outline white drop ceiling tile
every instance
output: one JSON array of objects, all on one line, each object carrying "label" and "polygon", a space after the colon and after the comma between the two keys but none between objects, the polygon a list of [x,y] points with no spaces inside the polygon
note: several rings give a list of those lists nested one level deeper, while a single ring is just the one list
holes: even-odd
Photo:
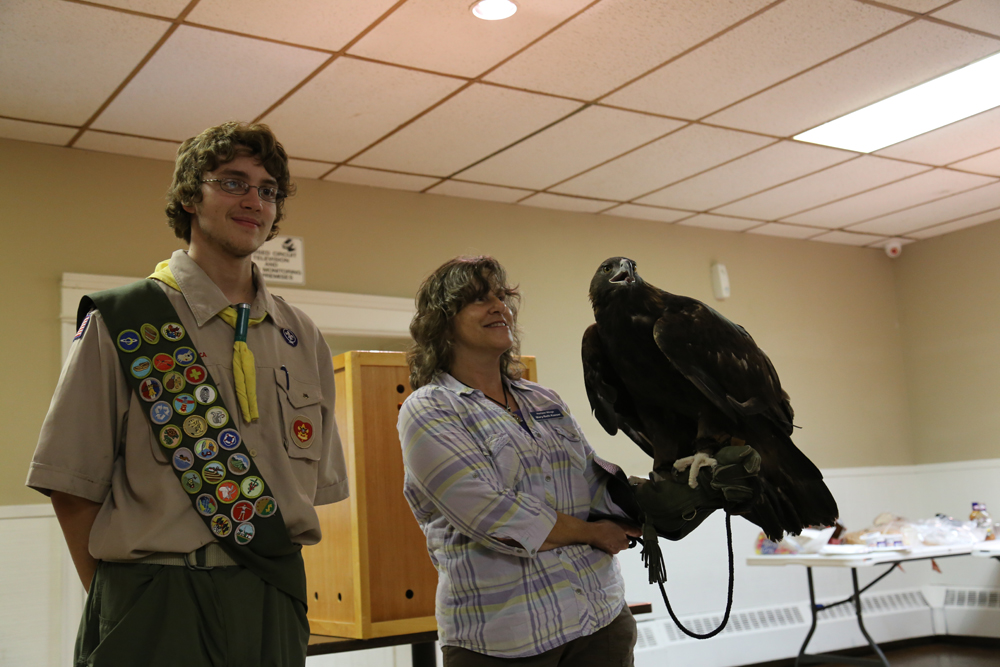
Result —
[{"label": "white drop ceiling tile", "polygon": [[721,216],[710,214],[699,214],[678,222],[678,225],[699,227],[736,232],[743,231],[762,225],[761,221],[751,220]]},{"label": "white drop ceiling tile", "polygon": [[840,231],[833,231],[814,237],[809,240],[845,245],[858,246],[867,246],[887,240],[885,236],[880,236]]},{"label": "white drop ceiling tile", "polygon": [[839,228],[906,208],[994,182],[993,178],[942,169],[936,169],[931,171],[801,213],[788,217],[786,221],[795,223],[832,228]]},{"label": "white drop ceiling tile", "polygon": [[788,238],[803,239],[807,239],[825,232],[826,230],[801,226],[778,223],[767,223],[758,227],[746,231],[749,233]]},{"label": "white drop ceiling tile", "polygon": [[877,234],[902,235],[911,231],[950,221],[1000,207],[1000,181],[993,184],[968,191],[851,226],[850,230]]},{"label": "white drop ceiling tile", "polygon": [[515,202],[530,194],[531,190],[526,190],[450,180],[447,180],[426,192],[432,194],[509,203]]},{"label": "white drop ceiling tile", "polygon": [[804,210],[898,180],[931,169],[929,167],[869,156],[863,156],[791,182],[731,204],[715,209],[717,213],[769,220],[776,220]]},{"label": "white drop ceiling tile", "polygon": [[1000,149],[996,149],[975,157],[952,164],[951,166],[956,169],[978,173],[1000,176]]},{"label": "white drop ceiling tile", "polygon": [[353,160],[354,164],[404,171],[445,176],[458,171],[570,113],[581,106],[576,102],[488,85],[473,84],[387,139]]},{"label": "white drop ceiling tile", "polygon": [[182,140],[226,120],[252,120],[328,58],[327,54],[182,25],[166,42],[93,124],[94,128],[147,136]]},{"label": "white drop ceiling tile", "polygon": [[[940,166],[944,166],[967,157],[981,153],[985,150],[1000,146],[1000,107],[998,107],[882,149],[873,154]],[[1000,14],[1000,4],[996,7]]]},{"label": "white drop ceiling tile", "polygon": [[450,0],[409,0],[349,49],[349,53],[435,71],[475,77],[520,49],[587,5],[592,0],[546,0],[542,2],[521,2],[515,15],[503,21],[487,21],[476,18],[471,11],[470,2]]},{"label": "white drop ceiling tile", "polygon": [[190,0],[98,0],[95,4],[131,10],[155,15],[173,18],[177,17],[190,2]]},{"label": "white drop ceiling tile", "polygon": [[0,18],[0,115],[81,126],[115,90],[170,26],[168,22],[59,0],[4,0]]},{"label": "white drop ceiling tile", "polygon": [[1000,208],[991,211],[987,211],[974,216],[971,216],[947,223],[908,233],[907,236],[917,239],[925,239],[982,224],[1000,221]]},{"label": "white drop ceiling tile", "polygon": [[603,0],[486,76],[486,80],[589,100],[599,96],[677,55],[769,4],[770,0],[724,0],[707,3],[700,0],[657,0],[653,2],[636,2],[632,0]]},{"label": "white drop ceiling tile", "polygon": [[322,180],[331,181],[401,190],[420,191],[437,182],[439,179],[430,177],[381,171],[347,166],[341,166]]},{"label": "white drop ceiling tile", "polygon": [[275,132],[289,152],[300,157],[334,161],[345,161],[464,84],[462,80],[349,58],[340,57],[332,63],[263,119]]},{"label": "white drop ceiling tile", "polygon": [[925,14],[943,5],[947,4],[952,0],[880,0],[884,4],[889,5],[914,12]]},{"label": "white drop ceiling tile", "polygon": [[293,181],[299,178],[306,178],[317,179],[332,169],[335,165],[327,163],[299,159],[293,158],[289,158],[289,167]]},{"label": "white drop ceiling tile", "polygon": [[546,193],[538,193],[524,200],[520,203],[528,206],[549,208],[573,211],[595,213],[603,210],[614,204],[612,202],[582,198],[563,196]]},{"label": "white drop ceiling tile", "polygon": [[770,138],[700,125],[690,125],[659,140],[574,178],[554,188],[555,192],[619,200],[628,200],[745,154],[774,141]]},{"label": "white drop ceiling tile", "polygon": [[612,209],[602,212],[602,214],[672,223],[692,216],[693,212],[689,211],[682,211],[648,206],[644,206],[633,204],[623,204]]},{"label": "white drop ceiling tile", "polygon": [[704,211],[850,159],[858,155],[854,153],[789,141],[781,141],[726,164],[678,183],[660,191],[639,199],[638,203],[650,204],[691,210]]},{"label": "white drop ceiling tile", "polygon": [[682,126],[682,122],[648,115],[592,106],[562,121],[550,128],[462,172],[460,177],[484,182],[538,189],[543,189],[568,178],[582,171]]},{"label": "white drop ceiling tile", "polygon": [[57,145],[65,145],[76,134],[77,129],[37,123],[0,118],[0,137],[10,139]]},{"label": "white drop ceiling tile", "polygon": [[976,29],[996,35],[1000,35],[1000,8],[995,0],[962,0],[957,3],[944,8],[934,13],[933,17]]},{"label": "white drop ceiling tile", "polygon": [[996,40],[926,21],[917,21],[709,117],[707,121],[725,126],[785,136],[791,136],[905,90],[1000,50],[1000,44]]},{"label": "white drop ceiling tile", "polygon": [[169,161],[174,162],[180,142],[164,141],[110,134],[100,132],[86,131],[74,145],[75,148]]},{"label": "white drop ceiling tile", "polygon": [[707,115],[842,52],[908,20],[905,15],[868,5],[840,0],[788,0],[606,98],[604,102],[629,108],[694,119]]},{"label": "white drop ceiling tile", "polygon": [[191,22],[287,42],[331,50],[340,50],[392,6],[397,0],[366,0],[362,3],[355,0],[200,0],[186,19]]}]

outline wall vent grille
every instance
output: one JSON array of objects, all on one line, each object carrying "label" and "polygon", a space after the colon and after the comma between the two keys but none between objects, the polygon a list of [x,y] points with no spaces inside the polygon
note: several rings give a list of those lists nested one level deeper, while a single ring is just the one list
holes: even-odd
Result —
[{"label": "wall vent grille", "polygon": [[[866,615],[873,615],[893,613],[903,611],[926,608],[930,606],[920,591],[906,591],[908,592],[890,593],[878,595],[866,594],[862,595],[862,613]],[[819,622],[835,620],[845,618],[853,618],[855,614],[853,601],[832,608],[820,610],[818,617]]]},{"label": "wall vent grille", "polygon": [[[735,612],[731,614],[728,625],[718,636],[736,633],[745,633],[806,624],[798,606],[789,606],[751,611]],[[690,630],[699,634],[703,634],[715,629],[722,620],[722,615],[707,616],[684,619],[683,624]],[[664,623],[664,627],[667,637],[670,642],[689,640],[694,641],[677,628],[671,620],[667,619]]]},{"label": "wall vent grille", "polygon": [[994,589],[948,589],[946,592],[944,606],[949,607],[974,608],[1000,608],[1000,590]]},{"label": "wall vent grille", "polygon": [[649,648],[654,648],[658,646],[658,643],[653,628],[648,625],[639,624],[637,630],[637,641],[635,647],[636,650],[641,650]]}]

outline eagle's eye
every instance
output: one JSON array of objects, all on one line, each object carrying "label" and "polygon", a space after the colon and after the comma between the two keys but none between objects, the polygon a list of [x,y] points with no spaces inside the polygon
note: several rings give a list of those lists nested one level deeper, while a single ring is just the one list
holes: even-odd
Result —
[{"label": "eagle's eye", "polygon": [[604,273],[608,273],[612,270],[611,269],[610,265],[603,265],[602,268]]}]

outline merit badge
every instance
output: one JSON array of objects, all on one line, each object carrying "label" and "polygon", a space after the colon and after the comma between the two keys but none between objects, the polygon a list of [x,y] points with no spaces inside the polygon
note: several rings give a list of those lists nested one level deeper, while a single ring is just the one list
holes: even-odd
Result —
[{"label": "merit badge", "polygon": [[277,510],[277,505],[275,499],[269,496],[263,496],[255,502],[255,511],[257,515],[264,518],[272,516]]},{"label": "merit badge", "polygon": [[161,328],[161,332],[165,340],[172,342],[179,342],[184,336],[185,332],[183,326],[177,323],[166,323]]},{"label": "merit badge", "polygon": [[194,456],[189,448],[183,447],[175,451],[172,458],[173,466],[180,471],[185,471],[190,469],[194,462]]},{"label": "merit badge", "polygon": [[138,333],[134,330],[125,330],[120,333],[117,339],[117,345],[123,352],[130,353],[135,351],[141,346],[141,341]]},{"label": "merit badge", "polygon": [[252,499],[260,496],[264,489],[263,480],[256,476],[251,476],[244,479],[241,483],[240,487],[244,495],[248,498]]},{"label": "merit badge", "polygon": [[221,514],[218,514],[212,518],[210,523],[212,532],[219,537],[226,537],[232,532],[232,524],[229,518]]},{"label": "merit badge", "polygon": [[224,465],[217,461],[212,461],[205,465],[202,470],[202,476],[205,481],[210,484],[215,484],[223,480],[227,471]]},{"label": "merit badge", "polygon": [[196,494],[202,487],[202,480],[199,474],[194,471],[188,471],[183,474],[181,478],[182,485],[185,491],[190,494]]},{"label": "merit badge", "polygon": [[162,383],[167,392],[177,393],[183,390],[186,386],[186,382],[181,374],[175,371],[170,371],[163,376]]},{"label": "merit badge", "polygon": [[140,333],[144,341],[149,344],[153,345],[159,342],[160,337],[159,333],[154,325],[147,323],[140,326]]},{"label": "merit badge", "polygon": [[282,328],[281,333],[286,342],[292,347],[296,347],[298,343],[297,337],[295,333],[288,329]]},{"label": "merit badge", "polygon": [[250,523],[242,523],[237,527],[234,538],[238,545],[245,545],[253,539],[255,532],[254,526]]},{"label": "merit badge", "polygon": [[312,440],[314,433],[314,428],[310,420],[302,416],[298,416],[294,421],[291,427],[291,434],[296,445],[301,448],[307,448],[312,444]]},{"label": "merit badge", "polygon": [[170,371],[174,368],[175,364],[173,357],[169,354],[161,353],[155,355],[152,360],[153,365],[159,372],[166,372]]},{"label": "merit badge", "polygon": [[175,350],[174,354],[174,358],[177,364],[181,366],[189,366],[197,360],[197,354],[192,347],[180,347]]},{"label": "merit badge", "polygon": [[150,358],[142,356],[133,360],[130,365],[130,371],[133,376],[138,379],[145,378],[151,372],[152,368]]},{"label": "merit badge", "polygon": [[241,441],[241,436],[235,429],[229,428],[230,429],[225,429],[218,434],[218,442],[221,447],[227,450],[232,450],[238,447]]},{"label": "merit badge", "polygon": [[207,379],[208,375],[207,371],[204,366],[196,364],[186,368],[184,374],[187,381],[192,384],[195,385],[202,383]]},{"label": "merit badge", "polygon": [[163,387],[159,380],[155,378],[145,378],[140,384],[139,390],[140,396],[144,401],[153,402],[157,400],[163,393]]},{"label": "merit badge", "polygon": [[201,438],[195,445],[195,454],[200,458],[204,460],[209,460],[215,457],[218,452],[218,445],[214,440],[207,438]]},{"label": "merit badge", "polygon": [[93,311],[90,311],[84,318],[79,328],[74,336],[73,340],[75,341],[81,339],[92,317]]},{"label": "merit badge", "polygon": [[159,425],[166,424],[171,418],[173,414],[173,411],[170,404],[164,401],[160,401],[151,405],[150,414],[150,418],[153,423]]},{"label": "merit badge", "polygon": [[183,423],[183,429],[186,434],[193,438],[200,438],[207,432],[208,426],[206,421],[200,416],[196,415],[188,416]]},{"label": "merit badge", "polygon": [[231,514],[234,520],[240,522],[245,522],[252,518],[254,514],[253,503],[243,500],[238,502],[233,506]]},{"label": "merit badge", "polygon": [[182,439],[182,434],[180,429],[177,425],[168,424],[161,429],[159,435],[159,440],[162,445],[168,449],[172,449],[178,445]]},{"label": "merit badge", "polygon": [[212,403],[216,400],[217,394],[216,389],[210,385],[198,386],[193,392],[197,402],[203,405],[208,405]]},{"label": "merit badge", "polygon": [[196,507],[200,514],[206,516],[210,516],[216,513],[218,509],[218,504],[213,496],[206,494],[201,494],[196,500]]},{"label": "merit badge", "polygon": [[190,394],[180,394],[173,399],[173,406],[175,411],[180,415],[187,415],[193,413],[196,407],[196,401]]},{"label": "merit badge", "polygon": [[244,475],[249,469],[250,465],[249,458],[245,455],[241,453],[235,453],[230,456],[228,462],[228,469],[235,475]]},{"label": "merit badge", "polygon": [[219,485],[216,490],[216,496],[222,503],[229,504],[233,503],[239,498],[240,492],[240,487],[233,481],[226,480]]},{"label": "merit badge", "polygon": [[215,406],[208,409],[205,414],[205,418],[212,427],[219,428],[225,427],[229,420],[228,412],[222,406]]}]

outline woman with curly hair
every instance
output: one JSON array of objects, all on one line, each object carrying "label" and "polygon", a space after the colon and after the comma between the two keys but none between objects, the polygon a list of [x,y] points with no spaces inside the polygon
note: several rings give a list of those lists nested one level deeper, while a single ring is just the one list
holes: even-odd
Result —
[{"label": "woman with curly hair", "polygon": [[481,665],[631,665],[637,628],[624,600],[624,586],[614,554],[628,546],[628,535],[638,536],[637,528],[607,520],[587,522],[590,513],[623,515],[605,493],[608,474],[594,463],[594,453],[562,399],[554,391],[521,378],[517,321],[520,292],[508,284],[504,268],[492,257],[459,257],[443,264],[421,284],[416,299],[417,311],[409,328],[415,342],[408,356],[414,393],[403,403],[398,422],[405,468],[404,495],[427,538],[428,552],[439,574],[436,608],[439,635],[446,667]]}]

